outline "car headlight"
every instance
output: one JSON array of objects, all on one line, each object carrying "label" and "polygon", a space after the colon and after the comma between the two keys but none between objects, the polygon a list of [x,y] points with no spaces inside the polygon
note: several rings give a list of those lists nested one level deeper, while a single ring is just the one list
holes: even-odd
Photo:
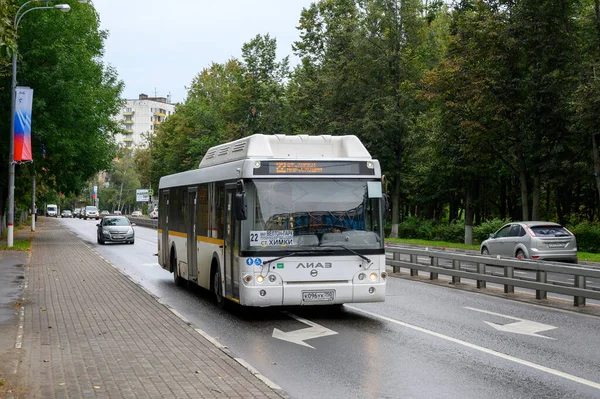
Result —
[{"label": "car headlight", "polygon": [[133,234],[133,228],[130,227],[127,233],[128,234]]},{"label": "car headlight", "polygon": [[109,230],[108,229],[104,229],[102,230],[103,234],[110,234]]}]

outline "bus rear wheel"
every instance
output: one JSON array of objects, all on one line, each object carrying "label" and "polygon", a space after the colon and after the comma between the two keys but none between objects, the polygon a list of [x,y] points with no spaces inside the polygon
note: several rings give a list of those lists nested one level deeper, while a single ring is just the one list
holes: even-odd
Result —
[{"label": "bus rear wheel", "polygon": [[222,309],[225,308],[225,298],[223,297],[221,279],[221,274],[219,268],[217,267],[213,273],[213,292],[215,296],[216,302],[218,307]]}]

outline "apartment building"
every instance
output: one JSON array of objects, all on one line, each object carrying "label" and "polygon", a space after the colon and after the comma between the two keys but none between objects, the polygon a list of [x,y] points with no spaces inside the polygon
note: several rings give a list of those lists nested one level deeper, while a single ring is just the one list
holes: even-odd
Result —
[{"label": "apartment building", "polygon": [[150,97],[145,94],[140,94],[138,99],[128,100],[117,116],[117,120],[121,121],[124,125],[126,130],[126,134],[118,134],[115,141],[125,147],[146,147],[148,143],[147,144],[146,133],[152,133],[160,128],[160,124],[175,111],[175,105],[170,103],[170,97]]}]

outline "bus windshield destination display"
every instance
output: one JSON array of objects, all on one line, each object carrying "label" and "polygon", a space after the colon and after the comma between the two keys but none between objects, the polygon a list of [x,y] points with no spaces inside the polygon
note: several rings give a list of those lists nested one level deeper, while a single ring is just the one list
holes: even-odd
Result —
[{"label": "bus windshield destination display", "polygon": [[374,168],[368,168],[366,162],[329,161],[262,161],[260,167],[254,170],[254,175],[374,175]]}]

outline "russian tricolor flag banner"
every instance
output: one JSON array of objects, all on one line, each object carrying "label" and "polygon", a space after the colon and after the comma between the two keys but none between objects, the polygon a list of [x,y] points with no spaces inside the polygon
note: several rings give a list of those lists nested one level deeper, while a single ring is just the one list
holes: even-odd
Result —
[{"label": "russian tricolor flag banner", "polygon": [[14,146],[14,161],[20,162],[25,161],[32,161],[31,133],[32,113],[32,107],[33,89],[26,87],[16,87],[15,103]]}]

